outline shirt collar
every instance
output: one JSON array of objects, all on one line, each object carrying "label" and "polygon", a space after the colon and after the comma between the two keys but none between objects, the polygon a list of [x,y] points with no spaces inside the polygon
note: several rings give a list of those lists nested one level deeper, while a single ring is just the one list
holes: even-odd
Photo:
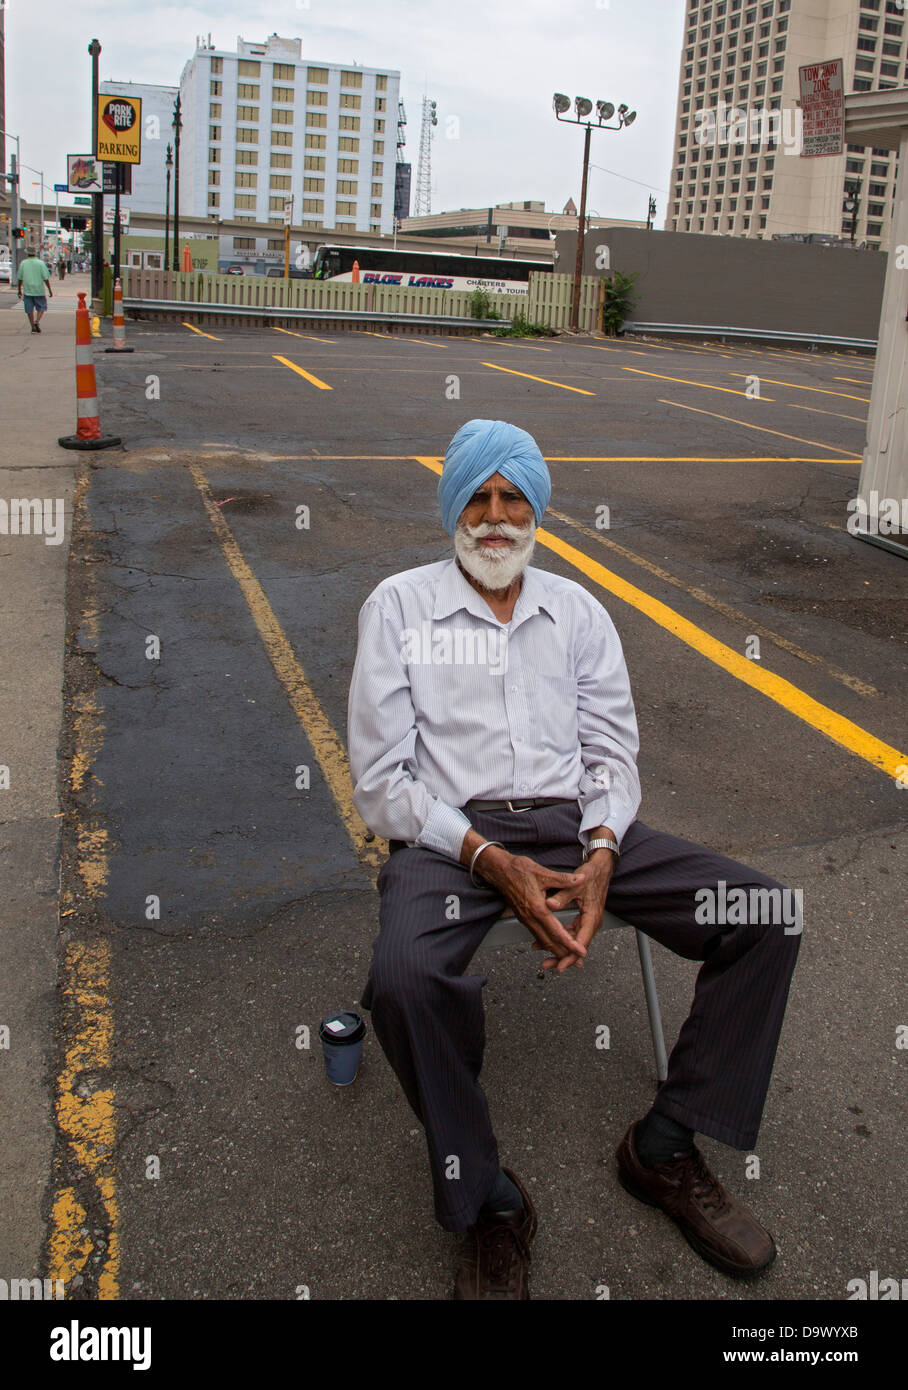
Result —
[{"label": "shirt collar", "polygon": [[[469,584],[453,557],[442,573],[438,584],[433,612],[433,620],[445,618],[462,609],[487,622],[498,622],[495,616],[477,591]],[[523,581],[511,622],[513,627],[534,614],[543,611],[554,620],[554,609],[548,599],[540,573],[534,568],[528,566],[523,572]]]}]

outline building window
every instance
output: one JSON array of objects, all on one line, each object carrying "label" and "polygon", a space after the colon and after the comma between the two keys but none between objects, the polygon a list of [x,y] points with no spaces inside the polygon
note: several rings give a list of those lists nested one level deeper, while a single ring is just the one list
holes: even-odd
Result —
[{"label": "building window", "polygon": [[305,177],[303,183],[304,192],[324,193],[325,180],[321,178]]},{"label": "building window", "polygon": [[340,92],[339,104],[342,109],[346,108],[351,109],[360,109],[362,104],[362,97],[356,93]]},{"label": "building window", "polygon": [[236,111],[236,117],[237,121],[248,122],[258,122],[259,116],[259,107],[248,105],[238,105]]},{"label": "building window", "polygon": [[358,137],[339,137],[338,142],[338,149],[344,151],[359,152],[360,141]]},{"label": "building window", "polygon": [[386,98],[376,97],[375,100],[375,111],[386,111]]},{"label": "building window", "polygon": [[208,182],[209,186],[220,186],[220,171],[214,170],[209,170],[208,177]]},{"label": "building window", "polygon": [[238,76],[245,77],[260,77],[261,64],[257,61],[243,60],[238,60],[237,69]]},{"label": "building window", "polygon": [[260,87],[258,84],[248,84],[240,83],[237,87],[237,101],[248,100],[259,101]]},{"label": "building window", "polygon": [[354,180],[337,179],[337,185],[336,192],[338,196],[353,197],[358,196],[358,181]]},{"label": "building window", "polygon": [[257,188],[257,173],[246,172],[238,170],[235,173],[235,187],[242,188]]},{"label": "building window", "polygon": [[381,202],[376,203],[372,203],[370,216],[376,219],[380,219],[381,215]]},{"label": "building window", "polygon": [[870,174],[874,177],[886,177],[889,171],[887,165],[882,163],[871,163],[870,168]]},{"label": "building window", "polygon": [[361,126],[361,118],[357,116],[341,115],[339,118],[339,130],[352,130],[359,131]]},{"label": "building window", "polygon": [[356,203],[342,200],[335,203],[335,212],[336,216],[355,216],[356,212]]},{"label": "building window", "polygon": [[274,212],[282,212],[284,209],[285,198],[281,196],[273,196],[269,198],[269,211]]},{"label": "building window", "polygon": [[209,92],[210,96],[217,96],[221,95],[222,88],[222,84],[220,80],[211,80],[209,86]]},{"label": "building window", "polygon": [[359,161],[351,159],[339,158],[337,162],[337,172],[346,174],[353,173],[359,174]]},{"label": "building window", "polygon": [[221,153],[219,149],[215,148],[209,148],[209,163],[215,164],[220,163],[221,157]]},{"label": "building window", "polygon": [[358,89],[362,88],[362,71],[341,71],[341,86],[351,88]]},{"label": "building window", "polygon": [[292,167],[292,155],[273,152],[270,155],[270,168],[288,168]]},{"label": "building window", "polygon": [[875,65],[875,58],[870,58],[858,56],[855,60],[855,66],[856,70],[866,72],[873,72]]},{"label": "building window", "polygon": [[371,196],[374,198],[381,198],[383,190],[381,182],[373,182],[371,186]]},{"label": "building window", "polygon": [[384,134],[385,130],[385,120],[382,118],[375,118],[373,124],[373,131],[377,134]]},{"label": "building window", "polygon": [[250,237],[240,237],[234,236],[232,243],[234,250],[255,250],[255,239]]},{"label": "building window", "polygon": [[209,140],[216,141],[220,141],[221,137],[221,127],[218,125],[211,125],[209,128]]},{"label": "building window", "polygon": [[238,164],[253,165],[257,165],[258,161],[258,154],[256,150],[237,150],[235,153],[235,162]]},{"label": "building window", "polygon": [[388,79],[386,75],[377,75],[375,81],[376,91],[386,91]]},{"label": "building window", "polygon": [[384,140],[375,140],[373,143],[373,156],[384,154]]},{"label": "building window", "polygon": [[326,149],[326,137],[323,135],[318,135],[307,131],[305,138],[305,144],[307,149]]},{"label": "building window", "polygon": [[248,194],[235,194],[235,207],[248,210],[254,210],[256,206],[256,196]]},{"label": "building window", "polygon": [[271,146],[287,146],[292,145],[293,136],[291,131],[281,131],[273,130],[271,133]]},{"label": "building window", "polygon": [[271,174],[269,185],[270,189],[287,190],[291,190],[292,182],[290,175],[277,175]]},{"label": "building window", "polygon": [[319,156],[307,155],[304,159],[304,170],[324,171],[326,167],[326,160],[324,156]]},{"label": "building window", "polygon": [[303,198],[303,212],[323,214],[324,210],[324,203],[323,199],[313,198]]},{"label": "building window", "polygon": [[327,114],[323,112],[307,111],[306,118],[306,123],[307,127],[323,128],[327,126]]},{"label": "building window", "polygon": [[313,67],[308,67],[307,72],[307,81],[313,83],[324,85],[328,83],[329,79],[329,71],[327,68]]},{"label": "building window", "polygon": [[213,57],[210,62],[210,69],[211,73],[222,73],[223,69],[223,59],[220,57]]},{"label": "building window", "polygon": [[381,161],[375,161],[372,165],[372,173],[373,177],[383,177],[383,165]]},{"label": "building window", "polygon": [[259,133],[257,128],[238,127],[236,131],[236,144],[249,144],[258,145]]},{"label": "building window", "polygon": [[328,103],[328,93],[320,91],[307,91],[306,99],[309,106],[326,107]]},{"label": "building window", "polygon": [[272,101],[277,103],[292,104],[294,101],[294,90],[292,87],[272,86]]},{"label": "building window", "polygon": [[222,115],[222,107],[221,103],[212,103],[209,104],[209,117],[212,119],[220,119]]},{"label": "building window", "polygon": [[293,111],[289,109],[279,108],[273,108],[271,116],[272,124],[293,125]]}]

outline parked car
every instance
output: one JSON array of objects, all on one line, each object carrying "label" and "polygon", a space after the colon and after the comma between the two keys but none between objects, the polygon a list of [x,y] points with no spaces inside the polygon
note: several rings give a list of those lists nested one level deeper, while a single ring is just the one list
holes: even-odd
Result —
[{"label": "parked car", "polygon": [[[312,271],[308,269],[299,269],[291,266],[289,273],[289,278],[294,279],[303,279],[312,278]],[[270,278],[284,278],[284,272],[282,267],[269,267],[266,271],[266,276]]]},{"label": "parked car", "polygon": [[12,283],[11,268],[11,263],[9,259],[0,259],[0,282]]},{"label": "parked car", "polygon": [[226,273],[230,275],[242,275],[246,273],[246,268],[242,265],[234,265],[227,267]]}]

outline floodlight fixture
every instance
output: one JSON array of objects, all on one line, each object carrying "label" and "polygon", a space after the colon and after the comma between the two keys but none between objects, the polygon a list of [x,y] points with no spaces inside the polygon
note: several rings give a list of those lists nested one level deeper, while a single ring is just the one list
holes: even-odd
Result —
[{"label": "floodlight fixture", "polygon": [[569,109],[571,104],[569,97],[562,93],[555,93],[553,97],[553,103],[556,114],[559,115]]},{"label": "floodlight fixture", "polygon": [[605,121],[610,120],[615,113],[615,105],[609,101],[597,100],[596,106],[600,121]]},{"label": "floodlight fixture", "polygon": [[589,115],[592,110],[592,102],[588,99],[584,97],[576,97],[574,103],[577,116],[581,119]]}]

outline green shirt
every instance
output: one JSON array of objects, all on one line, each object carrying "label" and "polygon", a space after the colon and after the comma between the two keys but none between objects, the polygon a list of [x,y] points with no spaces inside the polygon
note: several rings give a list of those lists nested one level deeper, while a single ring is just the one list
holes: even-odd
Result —
[{"label": "green shirt", "polygon": [[37,257],[29,257],[21,262],[18,272],[18,280],[22,286],[23,294],[31,296],[43,296],[45,292],[45,283],[49,281],[51,277],[46,264]]}]

